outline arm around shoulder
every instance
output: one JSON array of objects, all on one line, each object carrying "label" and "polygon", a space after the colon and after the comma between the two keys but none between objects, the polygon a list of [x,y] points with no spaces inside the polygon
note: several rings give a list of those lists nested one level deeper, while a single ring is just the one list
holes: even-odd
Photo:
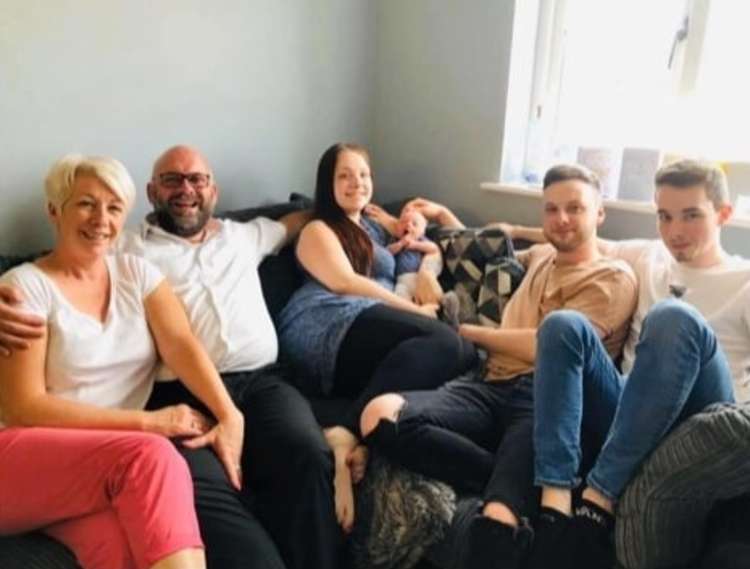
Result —
[{"label": "arm around shoulder", "polygon": [[0,355],[7,357],[14,350],[28,349],[30,340],[41,338],[45,331],[45,325],[44,320],[36,315],[22,311],[20,306],[23,299],[20,290],[11,284],[5,283],[0,283]]},{"label": "arm around shoulder", "polygon": [[505,233],[510,239],[518,239],[528,241],[534,243],[546,243],[547,240],[541,227],[532,227],[520,225],[516,225],[505,222],[494,222],[486,225],[485,228],[490,229],[499,229]]}]

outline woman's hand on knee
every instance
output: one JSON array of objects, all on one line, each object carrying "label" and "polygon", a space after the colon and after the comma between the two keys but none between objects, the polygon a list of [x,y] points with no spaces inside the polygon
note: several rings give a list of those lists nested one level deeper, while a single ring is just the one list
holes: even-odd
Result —
[{"label": "woman's hand on knee", "polygon": [[215,425],[213,421],[198,411],[185,404],[180,404],[164,407],[155,411],[146,412],[146,422],[144,430],[168,437],[200,436],[208,432]]},{"label": "woman's hand on knee", "polygon": [[206,433],[184,441],[184,445],[189,448],[199,448],[210,445],[222,463],[233,486],[239,490],[242,486],[242,478],[241,459],[244,440],[244,416],[237,411],[219,421]]}]

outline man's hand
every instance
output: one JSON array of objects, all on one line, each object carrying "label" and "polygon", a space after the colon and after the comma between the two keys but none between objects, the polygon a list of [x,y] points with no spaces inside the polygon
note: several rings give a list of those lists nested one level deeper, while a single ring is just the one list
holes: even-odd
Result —
[{"label": "man's hand", "polygon": [[182,442],[186,447],[195,449],[207,446],[211,446],[222,463],[233,486],[239,491],[242,486],[241,457],[244,440],[244,416],[238,411],[218,422],[211,430],[204,434]]},{"label": "man's hand", "polygon": [[38,316],[22,312],[18,307],[23,299],[18,289],[10,285],[0,285],[0,355],[9,356],[13,350],[23,350],[29,347],[28,341],[42,337],[44,333],[45,321]]},{"label": "man's hand", "polygon": [[453,213],[450,209],[443,205],[424,198],[416,198],[406,203],[402,211],[410,209],[416,210],[429,220],[435,222],[444,227],[455,228],[464,228],[463,224]]}]

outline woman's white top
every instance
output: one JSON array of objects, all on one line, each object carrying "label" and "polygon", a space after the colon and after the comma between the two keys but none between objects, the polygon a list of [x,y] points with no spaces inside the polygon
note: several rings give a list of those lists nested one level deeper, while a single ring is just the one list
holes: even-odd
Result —
[{"label": "woman's white top", "polygon": [[105,257],[110,277],[110,300],[105,320],[101,322],[96,318],[77,309],[68,301],[54,281],[33,263],[26,263],[4,274],[0,281],[17,286],[23,294],[25,309],[46,319],[48,330],[45,376],[47,392],[59,397],[109,408],[142,409],[152,391],[158,355],[147,323],[144,302],[147,296],[154,291],[164,278],[160,271],[148,261],[132,255],[116,254]]}]

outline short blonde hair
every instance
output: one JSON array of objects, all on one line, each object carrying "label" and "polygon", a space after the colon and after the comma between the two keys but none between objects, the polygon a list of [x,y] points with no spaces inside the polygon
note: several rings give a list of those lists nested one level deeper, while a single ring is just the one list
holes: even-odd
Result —
[{"label": "short blonde hair", "polygon": [[62,207],[72,194],[76,177],[80,175],[90,175],[95,177],[108,187],[118,198],[122,200],[127,211],[131,208],[134,202],[136,192],[134,182],[124,165],[119,161],[111,157],[88,156],[77,154],[69,154],[56,161],[51,167],[45,179],[45,191],[48,203],[58,208]]}]

